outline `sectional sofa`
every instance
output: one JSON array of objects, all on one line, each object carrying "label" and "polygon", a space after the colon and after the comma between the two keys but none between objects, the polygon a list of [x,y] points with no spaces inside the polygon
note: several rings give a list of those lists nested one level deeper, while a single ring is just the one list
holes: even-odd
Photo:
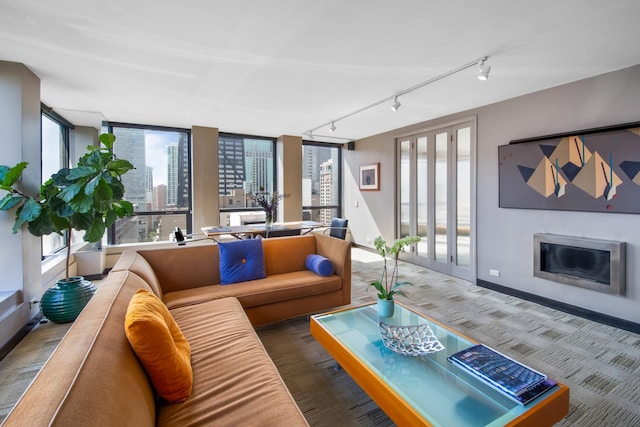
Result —
[{"label": "sectional sofa", "polygon": [[[311,234],[303,236],[263,239],[262,244],[265,278],[221,285],[220,256],[221,248],[216,244],[130,251],[123,254],[55,351],[4,422],[4,426],[84,425],[107,426],[129,425],[142,426],[187,426],[218,425],[303,426],[307,423],[252,327],[350,303],[351,281],[350,243],[329,236]],[[168,312],[190,346],[189,369],[192,374],[189,395],[183,402],[171,403],[159,396],[155,380],[128,339],[132,299],[141,293],[161,302],[159,307]],[[321,256],[332,265],[333,274],[318,275],[308,268],[309,255]],[[249,261],[241,257],[242,266]]]}]

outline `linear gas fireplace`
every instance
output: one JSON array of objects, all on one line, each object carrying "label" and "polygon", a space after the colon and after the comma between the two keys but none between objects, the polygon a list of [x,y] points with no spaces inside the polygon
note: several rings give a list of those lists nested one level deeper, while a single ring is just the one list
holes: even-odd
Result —
[{"label": "linear gas fireplace", "polygon": [[534,276],[549,280],[612,294],[624,295],[626,286],[626,246],[625,242],[603,240],[537,233],[534,237]]}]

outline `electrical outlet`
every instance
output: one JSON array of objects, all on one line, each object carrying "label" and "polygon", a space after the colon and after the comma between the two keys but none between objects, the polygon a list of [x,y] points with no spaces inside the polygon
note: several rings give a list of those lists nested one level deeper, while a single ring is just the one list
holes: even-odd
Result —
[{"label": "electrical outlet", "polygon": [[40,301],[37,301],[34,297],[32,300],[31,298],[30,305],[30,309],[31,309]]},{"label": "electrical outlet", "polygon": [[492,276],[499,277],[500,275],[500,274],[499,270],[494,269],[490,269],[489,272],[490,275]]}]

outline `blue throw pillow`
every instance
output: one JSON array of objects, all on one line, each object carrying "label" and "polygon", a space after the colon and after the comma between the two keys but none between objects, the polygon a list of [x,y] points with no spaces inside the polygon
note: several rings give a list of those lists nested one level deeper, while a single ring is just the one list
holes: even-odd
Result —
[{"label": "blue throw pillow", "polygon": [[261,239],[248,239],[222,243],[218,243],[220,256],[220,269],[221,285],[229,284],[246,281],[260,279],[266,277],[263,248]]},{"label": "blue throw pillow", "polygon": [[321,276],[331,276],[334,271],[334,267],[331,261],[325,257],[320,255],[314,254],[309,254],[307,257],[305,262],[306,268]]}]

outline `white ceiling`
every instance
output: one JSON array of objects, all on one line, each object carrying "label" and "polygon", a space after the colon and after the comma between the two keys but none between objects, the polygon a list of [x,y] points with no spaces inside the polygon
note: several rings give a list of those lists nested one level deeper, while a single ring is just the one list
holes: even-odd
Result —
[{"label": "white ceiling", "polygon": [[393,113],[388,102],[336,123],[336,132],[330,135],[328,126],[313,132],[317,140],[341,142],[356,139],[640,63],[640,0],[547,0],[525,1],[503,0],[393,0],[189,0],[179,1],[0,0],[0,60],[25,63],[41,80],[41,100],[74,124],[98,126],[101,120],[189,128],[194,125],[216,127],[223,131],[267,136],[298,135],[484,56],[492,69],[489,80],[480,83],[475,66],[400,97],[401,109]]}]

